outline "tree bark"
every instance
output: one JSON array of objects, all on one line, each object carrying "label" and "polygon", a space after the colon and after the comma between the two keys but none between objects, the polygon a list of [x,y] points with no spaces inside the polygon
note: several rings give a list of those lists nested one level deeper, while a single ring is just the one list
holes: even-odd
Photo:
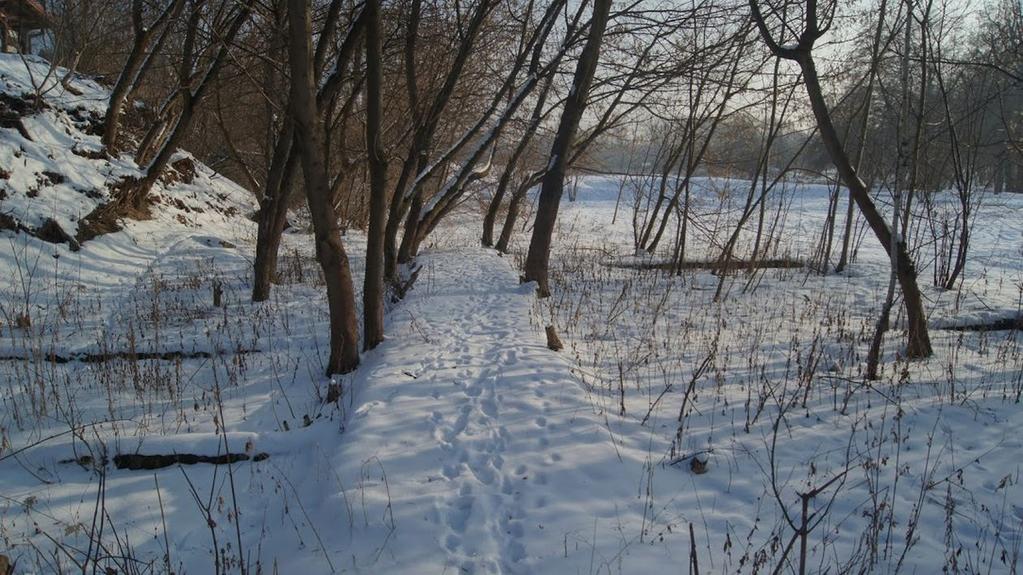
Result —
[{"label": "tree bark", "polygon": [[[807,0],[803,15],[804,24],[795,47],[780,44],[772,35],[757,0],[749,0],[753,20],[762,39],[776,56],[795,61],[800,67],[811,106],[822,140],[838,172],[868,224],[892,260],[896,262],[895,272],[902,291],[907,312],[908,332],[907,355],[912,358],[928,357],[933,353],[927,329],[927,321],[917,280],[917,274],[904,241],[897,235],[894,239],[887,224],[870,197],[867,187],[860,178],[842,144],[824,97],[812,53],[814,44],[830,27],[830,21],[822,28],[819,22],[817,0]],[[793,31],[788,22],[784,22],[786,30]]]},{"label": "tree bark", "polygon": [[539,297],[545,298],[550,295],[548,275],[551,244],[561,198],[564,188],[564,179],[571,149],[582,115],[586,107],[589,91],[598,62],[603,35],[608,22],[611,0],[594,0],[593,10],[588,37],[577,65],[571,90],[567,98],[558,130],[551,150],[549,168],[543,178],[533,232],[524,268],[523,281],[537,281]]},{"label": "tree bark", "polygon": [[[442,115],[449,103],[472,53],[481,30],[498,3],[492,0],[482,0],[476,4],[467,22],[465,31],[460,33],[455,55],[441,85],[423,110],[419,105],[419,95],[415,80],[418,74],[414,57],[421,2],[416,0],[412,7],[405,45],[405,68],[409,101],[413,117],[413,136],[391,199],[385,231],[385,277],[390,283],[399,284],[398,265],[409,261],[417,231],[419,211],[423,204],[423,185],[445,161],[431,161],[430,153]],[[405,233],[399,248],[397,237],[404,221]],[[462,146],[468,140],[460,139]]]},{"label": "tree bark", "polygon": [[[873,94],[879,61],[879,54],[887,9],[887,0],[881,0],[871,53],[871,60],[865,94],[864,108],[860,123],[859,141],[857,145],[854,163],[857,174],[861,171],[862,162],[866,146],[869,123],[873,105]],[[850,194],[848,201],[842,239],[842,247],[840,257],[835,269],[836,274],[842,272],[849,263],[855,201]]]},{"label": "tree bark", "polygon": [[352,372],[359,364],[358,331],[353,282],[348,257],[341,241],[337,218],[330,204],[330,188],[326,163],[323,154],[323,133],[317,102],[311,41],[312,31],[310,7],[306,0],[288,0],[290,34],[289,57],[291,72],[290,105],[296,128],[296,146],[301,160],[307,199],[313,223],[316,254],[325,276],[330,319],[330,355],[326,371],[328,376]]},{"label": "tree bark", "polygon": [[195,67],[197,57],[194,43],[200,28],[203,4],[199,2],[193,6],[184,43],[178,88],[182,107],[171,132],[161,144],[154,157],[147,165],[145,175],[125,198],[120,198],[120,205],[141,208],[145,205],[149,192],[168,165],[179,144],[190,128],[196,106],[200,103],[225,62],[231,44],[249,15],[255,0],[248,0],[240,8],[219,40],[219,46],[208,68],[198,77],[197,84],[193,90],[192,83],[197,78]]},{"label": "tree bark", "polygon": [[366,143],[369,157],[370,207],[367,243],[366,269],[363,295],[364,317],[364,349],[368,350],[376,347],[384,339],[384,229],[386,225],[387,207],[386,173],[387,167],[381,140],[382,61],[380,31],[380,0],[366,0],[366,28],[367,102]]},{"label": "tree bark", "polygon": [[900,237],[894,243],[890,229],[870,197],[867,188],[859,176],[842,146],[825,101],[813,58],[808,51],[803,51],[797,60],[804,75],[805,85],[823,142],[842,179],[867,222],[891,258],[894,252],[897,278],[901,288],[907,312],[908,332],[907,355],[913,358],[928,357],[933,353],[927,328],[927,319],[923,308],[922,297],[917,281],[917,273],[904,242]]},{"label": "tree bark", "polygon": [[267,300],[276,274],[276,267],[282,235],[287,223],[287,215],[292,189],[292,178],[298,163],[297,156],[293,150],[294,126],[292,125],[285,129],[281,139],[276,146],[258,215],[257,238],[254,265],[254,279],[252,301],[258,302]]},{"label": "tree bark", "polygon": [[[260,202],[259,220],[254,268],[253,301],[265,301],[269,296],[276,268],[278,253],[293,189],[292,180],[298,161],[294,139],[294,124],[289,117],[281,127],[270,160],[263,196]],[[334,97],[341,88],[344,72],[353,57],[362,29],[361,14],[353,23],[339,50],[334,71],[323,83],[317,95],[317,106],[320,107]],[[324,46],[334,35],[325,33],[320,36],[314,61],[318,61]],[[282,55],[284,55],[283,38],[286,34],[282,31]],[[330,9],[332,13],[338,2],[333,2]],[[273,114],[273,106],[267,114]],[[266,90],[270,94],[270,85]]]},{"label": "tree bark", "polygon": [[[138,80],[146,71],[153,60],[147,53],[154,37],[159,34],[163,37],[184,5],[184,0],[175,0],[163,10],[151,26],[146,27],[143,21],[141,0],[134,0],[132,7],[132,20],[134,35],[132,49],[111,92],[102,138],[102,143],[108,151],[115,152],[121,124],[121,115],[132,91]],[[158,46],[163,42],[158,42]]]}]

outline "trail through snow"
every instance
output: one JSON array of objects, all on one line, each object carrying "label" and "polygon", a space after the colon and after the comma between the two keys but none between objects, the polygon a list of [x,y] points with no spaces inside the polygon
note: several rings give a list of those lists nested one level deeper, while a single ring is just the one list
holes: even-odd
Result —
[{"label": "trail through snow", "polygon": [[[622,480],[624,467],[607,431],[566,359],[548,350],[539,336],[543,329],[530,323],[534,285],[520,286],[512,268],[491,251],[463,250],[431,253],[415,290],[393,316],[389,339],[360,371],[366,382],[356,392],[356,410],[343,437],[336,463],[352,484],[365,480],[367,461],[380,476],[385,472],[390,501],[377,496],[366,516],[393,517],[395,527],[382,548],[361,548],[360,532],[369,546],[380,540],[378,532],[355,529],[353,561],[370,571],[393,573],[561,573],[592,572],[620,561],[640,525],[608,535],[609,522],[622,529],[644,505],[637,495],[637,484]],[[356,523],[364,520],[358,502]],[[629,464],[627,470],[638,472],[642,467]]]}]

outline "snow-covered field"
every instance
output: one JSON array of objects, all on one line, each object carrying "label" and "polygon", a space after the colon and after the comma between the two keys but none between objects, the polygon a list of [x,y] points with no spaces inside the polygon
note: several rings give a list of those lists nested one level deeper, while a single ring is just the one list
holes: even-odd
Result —
[{"label": "snow-covered field", "polygon": [[[921,247],[918,258],[936,354],[929,360],[908,362],[899,358],[905,332],[897,329],[886,337],[882,380],[863,382],[863,361],[888,282],[887,259],[873,237],[866,233],[848,272],[823,276],[808,270],[743,271],[725,279],[724,298],[713,301],[720,278],[707,271],[687,271],[674,279],[663,273],[613,267],[616,262],[635,262],[628,185],[615,214],[619,184],[614,177],[585,179],[577,200],[562,211],[557,262],[558,290],[540,312],[569,336],[579,378],[602,400],[610,431],[624,447],[647,451],[647,467],[631,471],[634,479],[645,477],[643,496],[650,507],[641,525],[645,534],[682,531],[693,523],[701,566],[712,572],[773,571],[785,556],[784,570],[798,570],[803,494],[807,494],[807,568],[809,572],[1017,572],[1023,531],[1023,489],[1019,485],[1019,403],[1023,372],[1019,332],[956,332],[936,328],[1019,316],[1023,286],[1023,197],[987,195],[981,204],[962,288],[945,292],[929,286],[928,246]],[[768,209],[768,219],[779,202],[783,205],[772,256],[810,261],[828,209],[825,186],[794,185]],[[696,204],[705,225],[690,236],[692,259],[715,259],[730,229],[735,199],[717,196],[722,181],[701,182]],[[692,474],[688,459],[707,461],[706,474]]]},{"label": "snow-covered field", "polygon": [[[199,165],[195,181],[162,184],[156,217],[86,242],[76,251],[7,229],[0,234],[0,552],[17,562],[17,573],[92,572],[94,565],[126,573],[686,573],[694,556],[702,573],[797,572],[803,550],[807,572],[1017,572],[1023,541],[1023,489],[1019,480],[1023,339],[1016,331],[956,332],[936,328],[1018,315],[1023,284],[1023,197],[990,196],[981,205],[963,287],[954,291],[925,290],[936,355],[925,362],[900,360],[901,325],[887,335],[882,379],[867,383],[861,377],[863,358],[887,284],[887,261],[867,234],[848,272],[823,276],[803,268],[728,275],[722,301],[713,300],[719,277],[694,269],[676,277],[616,265],[633,262],[632,191],[615,176],[581,178],[576,202],[564,202],[556,244],[553,298],[538,302],[515,268],[529,234],[520,232],[510,257],[478,248],[480,214],[466,209],[445,226],[418,262],[425,266],[408,298],[389,309],[388,339],[343,380],[340,404],[324,404],[327,313],[310,235],[300,227],[286,235],[272,298],[258,305],[248,301],[255,226],[243,216],[254,209],[242,190]],[[823,186],[791,186],[770,204],[787,206],[774,227],[774,254],[804,261],[812,255],[828,203]],[[704,180],[698,194],[691,258],[713,258],[726,235],[736,199],[723,180]],[[118,454],[247,455],[230,465],[175,465],[155,470],[117,469]],[[38,138],[30,150],[14,130],[1,129],[0,157],[46,158],[68,142]],[[60,161],[28,167],[8,179],[9,197]],[[37,203],[19,199],[0,208],[32,230]],[[358,287],[364,265],[364,238],[355,231],[347,236]],[[70,230],[83,210],[52,199],[53,217]],[[109,162],[84,159],[73,167],[82,178],[102,177]],[[546,349],[543,331],[554,323],[567,346],[560,354]],[[97,137],[67,127],[75,145],[94,145]],[[51,180],[38,195],[69,193]],[[927,254],[921,251],[921,284],[928,285]],[[194,210],[211,198],[219,209]]]}]

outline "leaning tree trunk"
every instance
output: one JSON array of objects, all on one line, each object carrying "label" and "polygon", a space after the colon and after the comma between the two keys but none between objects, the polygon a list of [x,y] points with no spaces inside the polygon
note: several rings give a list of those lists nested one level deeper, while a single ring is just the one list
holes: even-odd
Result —
[{"label": "leaning tree trunk", "polygon": [[488,205],[488,208],[483,220],[483,229],[481,239],[482,246],[487,247],[493,247],[494,243],[493,236],[493,231],[499,210],[515,170],[520,155],[519,151],[525,148],[525,137],[522,142],[514,151],[503,172],[495,192]]},{"label": "leaning tree trunk", "polygon": [[[879,61],[879,54],[886,13],[887,0],[881,0],[878,16],[878,21],[873,40],[870,66],[865,94],[864,108],[860,121],[859,141],[857,145],[854,163],[855,171],[860,172],[865,151],[869,124],[873,103],[873,94]],[[835,269],[836,274],[841,272],[849,265],[855,201],[850,194],[848,199],[842,239],[842,247],[839,261]]]},{"label": "leaning tree trunk", "polygon": [[803,73],[808,96],[824,144],[843,181],[867,222],[896,265],[895,272],[902,291],[907,312],[908,328],[907,356],[915,358],[928,357],[933,353],[927,328],[927,318],[923,308],[922,297],[917,281],[917,274],[904,241],[898,237],[894,242],[890,229],[870,197],[867,188],[857,173],[842,145],[826,104],[813,58],[808,51],[801,54],[797,61]]},{"label": "leaning tree trunk", "polygon": [[[147,27],[143,21],[142,0],[134,0],[132,6],[132,21],[134,37],[132,48],[111,93],[109,100],[102,137],[102,143],[108,151],[115,152],[121,124],[121,115],[134,87],[138,84],[139,78],[144,75],[154,60],[152,52],[157,51],[162,44],[172,25],[171,21],[175,19],[185,4],[184,0],[175,0],[165,8],[153,23]],[[158,33],[161,39],[150,52],[151,43]]]},{"label": "leaning tree trunk", "polygon": [[311,19],[309,3],[305,0],[289,0],[288,7],[290,32],[289,56],[291,71],[290,101],[297,132],[296,143],[302,166],[307,199],[314,229],[316,254],[325,276],[330,319],[330,355],[327,368],[327,375],[348,373],[354,370],[359,364],[358,332],[353,281],[347,254],[341,241],[337,219],[330,203],[330,187],[326,163],[323,154],[323,132],[316,99],[311,42]]},{"label": "leaning tree trunk", "polygon": [[524,268],[523,281],[537,281],[539,296],[544,298],[550,295],[548,281],[549,259],[552,239],[562,194],[569,153],[583,113],[586,107],[589,91],[598,62],[603,35],[608,21],[611,0],[595,0],[589,34],[576,68],[572,88],[567,98],[558,130],[551,151],[550,167],[543,178],[533,232]]},{"label": "leaning tree trunk", "polygon": [[254,280],[252,298],[254,302],[264,301],[268,299],[276,272],[279,249],[283,233],[287,223],[287,214],[292,191],[292,180],[298,161],[293,149],[294,127],[291,121],[287,119],[288,123],[275,147],[258,214],[257,238],[254,265]]},{"label": "leaning tree trunk", "polygon": [[519,184],[508,203],[507,211],[500,235],[495,247],[497,251],[504,254],[509,252],[511,238],[516,224],[518,220],[519,212],[522,204],[531,188],[536,185],[538,176],[534,173],[531,174]]}]

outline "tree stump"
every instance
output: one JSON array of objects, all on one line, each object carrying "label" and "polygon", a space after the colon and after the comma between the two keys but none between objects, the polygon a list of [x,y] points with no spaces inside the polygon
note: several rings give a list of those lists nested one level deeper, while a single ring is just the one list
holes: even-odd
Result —
[{"label": "tree stump", "polygon": [[545,329],[547,341],[547,347],[554,351],[561,351],[564,347],[553,325],[548,325]]}]

